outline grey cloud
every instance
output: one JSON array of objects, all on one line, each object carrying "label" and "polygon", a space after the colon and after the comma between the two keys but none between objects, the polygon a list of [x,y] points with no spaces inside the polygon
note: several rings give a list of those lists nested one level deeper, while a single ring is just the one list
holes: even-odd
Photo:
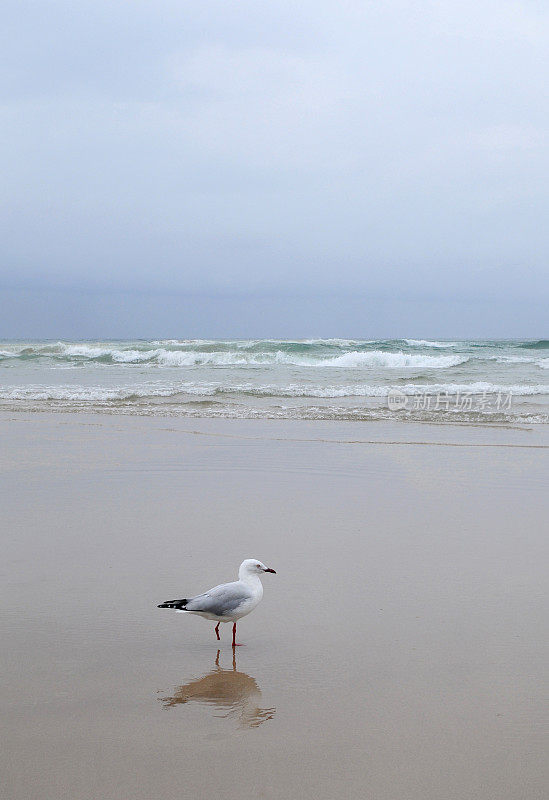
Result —
[{"label": "grey cloud", "polygon": [[8,66],[2,93],[2,255],[0,283],[22,289],[122,291],[223,294],[372,293],[403,304],[418,303],[416,292],[435,293],[449,309],[462,292],[491,299],[505,316],[517,302],[534,304],[547,294],[548,235],[547,230],[547,84],[549,16],[541,4],[517,2],[358,3],[250,3],[75,3],[52,3],[8,2],[3,46]]}]

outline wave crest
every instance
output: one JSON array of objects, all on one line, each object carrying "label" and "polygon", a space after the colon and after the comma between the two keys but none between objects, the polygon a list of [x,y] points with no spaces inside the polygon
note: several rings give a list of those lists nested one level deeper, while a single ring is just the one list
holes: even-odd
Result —
[{"label": "wave crest", "polygon": [[504,385],[485,382],[462,383],[439,383],[392,385],[385,386],[364,384],[330,385],[312,385],[293,383],[283,385],[243,383],[236,384],[203,382],[178,382],[171,385],[163,385],[143,383],[121,388],[109,389],[99,386],[66,385],[54,386],[28,385],[0,389],[0,400],[42,400],[108,402],[133,401],[158,398],[173,399],[184,403],[186,395],[205,397],[225,395],[244,395],[262,398],[351,398],[355,397],[372,398],[383,398],[393,391],[408,396],[449,394],[493,395],[502,394],[520,396],[549,395],[549,385]]},{"label": "wave crest", "polygon": [[526,342],[521,343],[519,346],[526,349],[549,349],[549,340],[545,339],[541,339],[536,341]]},{"label": "wave crest", "polygon": [[446,368],[456,366],[469,360],[467,356],[435,356],[410,354],[401,352],[391,353],[383,351],[376,350],[368,352],[353,351],[322,362],[322,366],[336,366],[356,368],[365,367],[383,367],[396,369],[403,368]]},{"label": "wave crest", "polygon": [[216,366],[221,367],[265,367],[283,365],[311,368],[344,368],[351,369],[374,368],[401,369],[443,369],[459,365],[470,359],[464,355],[434,355],[377,350],[353,350],[339,354],[287,349],[255,351],[233,344],[231,349],[204,350],[195,348],[185,349],[169,349],[162,347],[143,349],[97,344],[60,344],[35,348],[25,348],[17,352],[0,351],[0,357],[20,358],[24,360],[47,357],[57,360],[95,362],[106,364],[146,364],[168,367]]},{"label": "wave crest", "polygon": [[448,342],[432,341],[420,339],[421,340],[413,339],[405,339],[406,344],[413,347],[417,347],[440,348],[440,349],[457,347],[461,343],[455,342]]}]

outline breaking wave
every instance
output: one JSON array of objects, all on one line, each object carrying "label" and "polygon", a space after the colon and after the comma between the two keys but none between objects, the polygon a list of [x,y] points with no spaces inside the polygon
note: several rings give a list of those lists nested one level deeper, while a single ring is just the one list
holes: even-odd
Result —
[{"label": "breaking wave", "polygon": [[136,401],[149,398],[175,398],[179,401],[185,401],[185,395],[208,397],[219,395],[240,395],[278,398],[383,398],[393,391],[407,396],[448,394],[453,395],[463,394],[488,395],[503,394],[519,396],[549,395],[549,385],[514,385],[492,384],[488,382],[412,384],[382,386],[363,384],[341,385],[306,385],[297,383],[282,385],[256,385],[252,383],[230,384],[196,383],[184,382],[168,386],[159,386],[152,384],[143,384],[114,389],[97,386],[88,387],[79,385],[43,386],[36,385],[12,387],[0,390],[0,400],[55,400],[105,402]]},{"label": "breaking wave", "polygon": [[456,342],[445,342],[424,340],[408,339],[403,340],[410,346],[416,347],[439,348],[451,348],[459,346],[460,343]]},{"label": "breaking wave", "polygon": [[322,366],[335,366],[356,368],[365,367],[381,367],[397,369],[402,368],[419,368],[436,369],[452,367],[469,361],[468,356],[438,356],[407,354],[402,352],[390,353],[384,351],[376,350],[369,352],[359,352],[355,351],[343,354],[332,359],[322,362]]},{"label": "breaking wave", "polygon": [[147,364],[169,367],[215,366],[222,367],[259,367],[282,364],[304,367],[332,367],[357,369],[375,367],[398,369],[418,368],[437,369],[455,366],[467,362],[468,356],[449,355],[439,356],[372,350],[363,351],[353,350],[336,355],[329,355],[323,352],[313,352],[305,354],[287,349],[265,350],[258,352],[247,352],[244,346],[223,350],[199,349],[197,341],[187,349],[168,349],[161,347],[151,349],[125,348],[97,345],[60,343],[56,345],[36,348],[24,348],[18,351],[1,351],[0,356],[27,359],[47,357],[56,361],[64,360],[69,362],[90,361],[107,364]]},{"label": "breaking wave", "polygon": [[[50,341],[20,342],[0,341],[0,405],[11,410],[93,410],[113,413],[242,417],[365,419],[387,418],[389,393],[396,392],[408,397],[420,395],[513,395],[516,407],[504,409],[510,419],[528,419],[540,421],[549,409],[549,381],[543,382],[549,368],[549,340],[529,341],[454,341],[411,339],[364,339],[342,338],[216,340],[210,339],[168,338],[151,340],[119,341]],[[421,405],[416,401],[408,403],[408,410]],[[464,419],[474,420],[464,408]]]},{"label": "breaking wave", "polygon": [[530,349],[549,349],[549,340],[545,339],[540,339],[540,340],[528,342],[521,342],[519,346],[523,348]]}]

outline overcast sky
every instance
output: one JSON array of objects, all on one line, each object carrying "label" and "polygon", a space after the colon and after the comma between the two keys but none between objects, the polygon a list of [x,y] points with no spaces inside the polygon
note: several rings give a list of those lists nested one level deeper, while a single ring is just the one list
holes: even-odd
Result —
[{"label": "overcast sky", "polygon": [[549,6],[541,0],[389,0],[213,1],[155,0],[4,0],[2,14],[1,143],[1,337],[297,336],[547,336],[549,265]]}]

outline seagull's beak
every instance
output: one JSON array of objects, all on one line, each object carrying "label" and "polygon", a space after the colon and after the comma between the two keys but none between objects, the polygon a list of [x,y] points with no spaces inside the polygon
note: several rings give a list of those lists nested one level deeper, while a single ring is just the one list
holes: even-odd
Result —
[{"label": "seagull's beak", "polygon": [[276,571],[274,569],[270,568],[265,568],[265,572],[276,574]]}]

